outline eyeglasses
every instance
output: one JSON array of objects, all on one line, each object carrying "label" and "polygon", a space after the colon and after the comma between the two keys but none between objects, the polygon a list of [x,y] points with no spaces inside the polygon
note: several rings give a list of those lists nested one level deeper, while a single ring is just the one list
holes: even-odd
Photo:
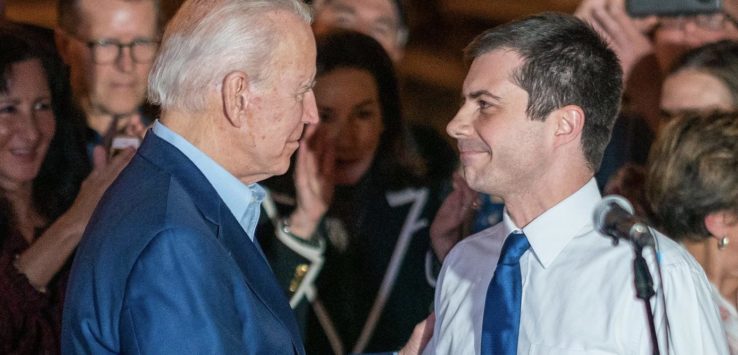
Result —
[{"label": "eyeglasses", "polygon": [[691,16],[685,16],[667,17],[661,18],[659,24],[663,27],[677,29],[682,29],[685,27],[686,23],[692,21],[696,26],[709,31],[719,31],[725,29],[726,25],[730,23],[731,24],[738,28],[738,20],[737,20],[728,14],[723,12],[711,14],[703,14]]},{"label": "eyeglasses", "polygon": [[159,42],[151,39],[137,39],[128,43],[122,43],[118,40],[108,39],[93,40],[87,41],[74,35],[70,36],[83,43],[88,47],[92,54],[93,62],[97,64],[109,64],[114,62],[120,58],[123,48],[129,48],[131,56],[134,62],[139,63],[150,63],[154,58],[158,49]]}]

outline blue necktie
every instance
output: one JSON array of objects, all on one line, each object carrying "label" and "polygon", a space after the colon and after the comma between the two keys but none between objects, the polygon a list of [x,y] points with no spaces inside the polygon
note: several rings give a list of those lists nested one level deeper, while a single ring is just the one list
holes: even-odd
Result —
[{"label": "blue necktie", "polygon": [[520,258],[530,246],[525,235],[521,233],[511,233],[505,241],[492,279],[488,287],[484,310],[481,346],[481,355],[514,355],[517,351],[518,336],[519,330],[522,289],[521,271],[519,262]]}]

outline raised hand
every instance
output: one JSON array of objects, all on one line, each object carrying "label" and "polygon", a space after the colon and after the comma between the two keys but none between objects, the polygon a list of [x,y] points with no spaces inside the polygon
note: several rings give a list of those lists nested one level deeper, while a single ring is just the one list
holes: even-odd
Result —
[{"label": "raised hand", "polygon": [[297,205],[289,220],[291,233],[304,238],[310,238],[321,219],[328,209],[332,201],[334,190],[334,175],[335,157],[333,140],[329,138],[327,130],[321,129],[316,125],[308,125],[302,142],[297,154],[294,177],[296,190]]},{"label": "raised hand", "polygon": [[94,169],[82,184],[78,195],[70,209],[52,223],[49,227],[30,247],[20,254],[15,264],[16,268],[27,277],[30,284],[39,290],[44,290],[49,281],[53,278],[64,265],[67,259],[77,246],[93,212],[103,194],[130,160],[134,152],[133,148],[127,148],[110,161],[107,160],[107,153],[103,147],[97,146],[93,153]]},{"label": "raised hand", "polygon": [[475,211],[479,204],[479,195],[467,185],[463,177],[458,172],[453,175],[453,183],[454,189],[446,198],[439,209],[430,227],[430,237],[433,250],[439,260],[443,261],[450,250],[457,243],[464,237]]},{"label": "raised hand", "polygon": [[654,16],[642,18],[633,18],[628,15],[625,8],[625,0],[584,0],[575,11],[575,15],[588,22],[608,41],[620,60],[624,75],[624,82],[628,79],[637,63],[646,56],[653,53],[653,44],[648,35],[658,23],[658,19]]},{"label": "raised hand", "polygon": [[106,150],[101,146],[95,146],[93,153],[93,170],[87,178],[83,181],[78,195],[74,203],[67,213],[72,215],[78,223],[83,223],[83,229],[103,194],[125,166],[126,166],[134,154],[135,150],[131,148],[127,148],[108,161]]}]

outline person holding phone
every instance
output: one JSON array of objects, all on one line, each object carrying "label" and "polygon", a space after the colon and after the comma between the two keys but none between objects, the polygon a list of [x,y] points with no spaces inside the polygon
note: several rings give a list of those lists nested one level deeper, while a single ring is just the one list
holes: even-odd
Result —
[{"label": "person holding phone", "polygon": [[[622,111],[614,127],[611,142],[605,152],[602,166],[596,176],[600,187],[604,187],[620,167],[628,163],[645,164],[650,145],[658,128],[660,118],[659,99],[664,78],[676,60],[687,51],[705,44],[727,39],[738,40],[738,26],[735,20],[738,16],[738,0],[723,0],[718,12],[713,1],[702,2],[697,0],[678,2],[686,6],[681,14],[670,3],[678,4],[676,1],[657,1],[655,6],[646,6],[655,0],[583,0],[574,14],[588,22],[605,37],[617,54],[624,72],[625,90]],[[672,9],[669,13],[655,13],[649,16],[644,16],[649,12],[639,11],[639,18],[628,13],[627,9]],[[695,13],[693,1],[702,4],[713,4],[712,8],[708,7]]]}]

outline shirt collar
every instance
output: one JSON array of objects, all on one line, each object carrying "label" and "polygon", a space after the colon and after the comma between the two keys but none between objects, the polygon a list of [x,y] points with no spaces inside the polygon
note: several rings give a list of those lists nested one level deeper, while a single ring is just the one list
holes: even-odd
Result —
[{"label": "shirt collar", "polygon": [[246,185],[239,180],[207,155],[178,134],[156,120],[152,129],[154,134],[171,144],[183,153],[204,175],[249,237],[253,240],[260,213],[260,205],[265,195],[265,190],[257,184]]},{"label": "shirt collar", "polygon": [[545,268],[549,266],[572,239],[576,237],[587,233],[593,230],[592,214],[597,204],[602,199],[594,177],[590,181],[573,194],[546,211],[521,229],[516,226],[506,210],[503,215],[503,221],[506,235],[515,231],[522,231],[528,239],[532,250],[541,264]]}]

